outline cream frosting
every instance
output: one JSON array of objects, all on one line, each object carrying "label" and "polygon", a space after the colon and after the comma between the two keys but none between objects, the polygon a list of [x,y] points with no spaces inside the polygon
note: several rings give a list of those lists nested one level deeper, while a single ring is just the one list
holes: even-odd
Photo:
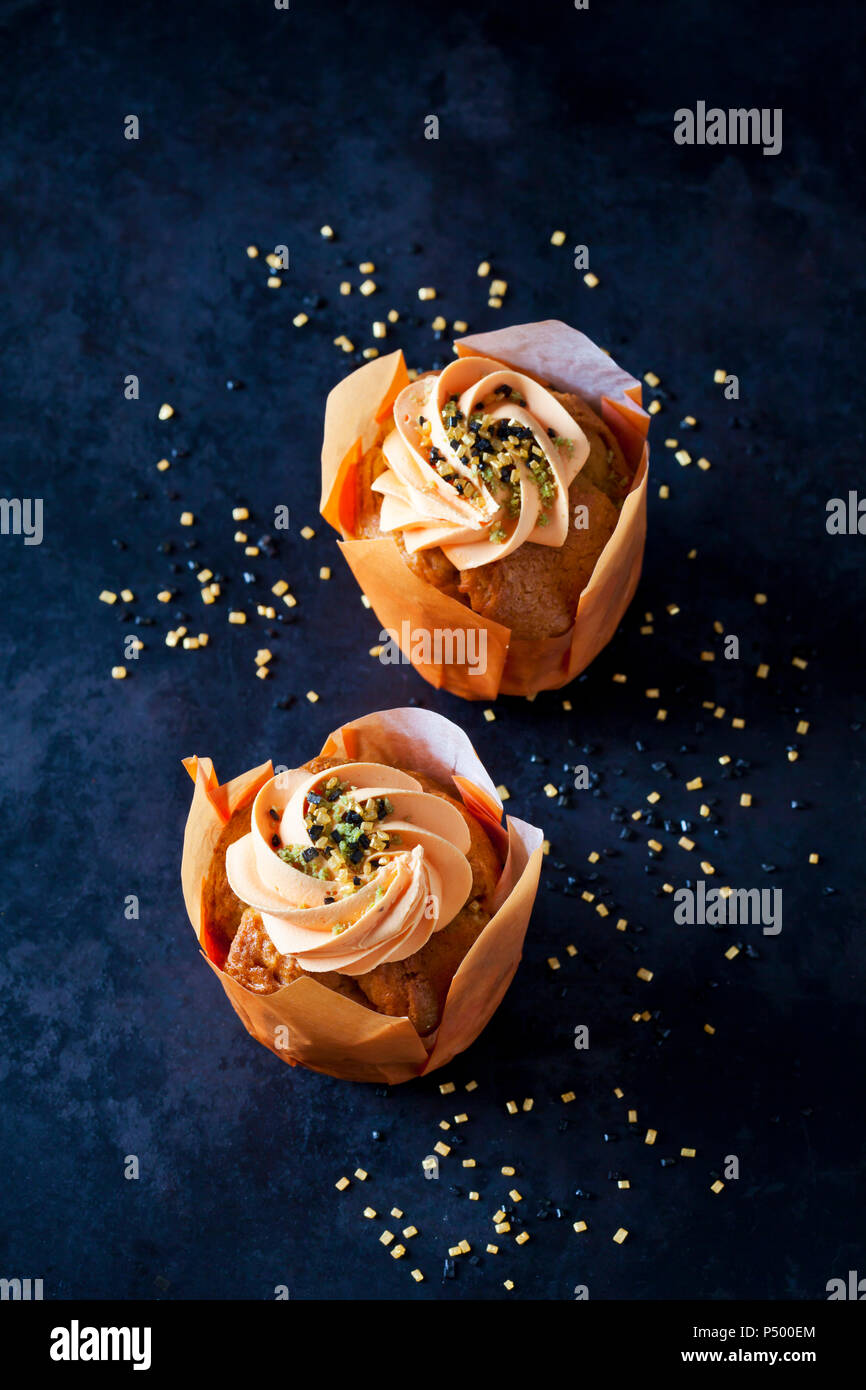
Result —
[{"label": "cream frosting", "polygon": [[[253,802],[251,832],[228,847],[226,858],[227,881],[239,899],[260,913],[265,929],[279,953],[294,956],[305,971],[361,975],[385,961],[399,961],[420,949],[434,932],[446,927],[469,898],[473,875],[467,859],[471,836],[463,815],[444,798],[425,792],[415,777],[379,763],[350,762],[314,774],[302,768],[279,774],[264,784]],[[310,793],[318,793],[334,777],[347,784],[354,801],[385,798],[392,809],[375,823],[392,841],[387,849],[375,852],[379,868],[356,890],[338,890],[334,882],[312,876],[280,857],[281,846],[314,847],[306,822]],[[342,891],[333,902],[324,901]]]},{"label": "cream frosting", "polygon": [[[452,361],[439,374],[420,377],[399,392],[393,407],[394,426],[381,445],[388,467],[371,485],[383,497],[379,523],[383,533],[400,532],[409,553],[438,546],[457,569],[471,569],[511,554],[525,542],[560,547],[567,537],[569,521],[568,488],[590,454],[587,437],[564,407],[541,383],[490,358],[471,356]],[[468,446],[463,457],[453,448],[443,407],[454,399],[465,421],[486,402],[484,413],[492,423],[510,419],[530,431],[548,467],[554,494],[547,509],[529,465],[516,452],[508,461],[513,463],[512,484],[519,488],[519,512],[510,515],[506,504],[470,465]],[[432,445],[455,480],[447,482],[430,461]],[[470,484],[477,490],[474,501],[467,500],[456,488]],[[501,394],[507,387],[525,402],[521,405]],[[429,436],[421,427],[420,419],[430,422]]]}]

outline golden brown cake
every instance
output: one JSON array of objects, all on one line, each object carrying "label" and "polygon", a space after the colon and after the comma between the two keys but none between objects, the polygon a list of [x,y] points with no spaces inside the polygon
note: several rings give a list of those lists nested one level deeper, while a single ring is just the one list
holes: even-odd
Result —
[{"label": "golden brown cake", "polygon": [[183,762],[195,786],[184,831],[181,873],[184,901],[201,952],[247,1033],[283,1063],[347,1080],[395,1085],[443,1068],[477,1038],[498,1008],[518,966],[542,867],[543,831],[504,812],[493,780],[458,725],[429,709],[412,706],[362,714],[323,738],[319,756],[301,767],[276,769],[270,759],[221,783],[211,757],[194,755]]}]

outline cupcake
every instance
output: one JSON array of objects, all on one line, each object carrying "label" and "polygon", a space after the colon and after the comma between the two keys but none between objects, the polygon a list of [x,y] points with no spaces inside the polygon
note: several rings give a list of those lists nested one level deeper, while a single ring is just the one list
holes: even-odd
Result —
[{"label": "cupcake", "polygon": [[490,698],[500,693],[529,695],[565,684],[583,669],[611,637],[635,591],[640,572],[644,541],[648,418],[640,407],[640,386],[581,334],[558,322],[525,325],[458,341],[456,359],[439,372],[410,377],[399,351],[352,372],[329,396],[324,426],[322,514],[343,534],[343,552],[382,623],[384,634],[431,684],[470,698]]},{"label": "cupcake", "polygon": [[446,719],[426,711],[409,708],[370,715],[331,734],[320,755],[298,768],[276,772],[269,763],[221,788],[207,758],[185,762],[196,786],[184,843],[183,882],[187,907],[204,953],[249,1031],[285,1060],[349,1079],[399,1081],[443,1065],[472,1041],[491,1017],[515,971],[539,876],[541,832],[511,817],[503,828],[501,802],[464,734]]}]

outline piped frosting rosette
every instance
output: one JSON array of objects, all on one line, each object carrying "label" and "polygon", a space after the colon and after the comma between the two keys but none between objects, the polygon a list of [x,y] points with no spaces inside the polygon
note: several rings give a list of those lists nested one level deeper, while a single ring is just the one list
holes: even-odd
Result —
[{"label": "piped frosting rosette", "polygon": [[399,961],[421,949],[433,933],[447,926],[467,900],[473,876],[466,856],[471,841],[467,822],[454,806],[427,791],[411,775],[379,763],[351,762],[312,775],[304,769],[280,773],[265,783],[254,800],[250,833],[229,847],[226,858],[227,879],[238,898],[261,914],[263,925],[279,953],[294,956],[303,969],[312,973],[334,971],[356,977],[387,961]]},{"label": "piped frosting rosette", "polygon": [[[454,360],[437,375],[420,377],[404,388],[394,402],[395,429],[384,439],[383,452],[389,467],[371,486],[383,496],[379,526],[384,534],[400,532],[409,553],[438,546],[457,569],[473,569],[514,552],[525,542],[561,548],[569,527],[568,488],[589,455],[588,439],[566,409],[538,381],[487,357],[476,356]],[[508,461],[502,474],[496,469],[497,448]],[[488,463],[478,466],[479,448]]]}]

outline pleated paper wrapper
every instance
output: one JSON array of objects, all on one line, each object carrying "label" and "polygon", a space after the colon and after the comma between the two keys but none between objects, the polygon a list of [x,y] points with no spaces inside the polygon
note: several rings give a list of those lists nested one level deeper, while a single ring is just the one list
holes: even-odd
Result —
[{"label": "pleated paper wrapper", "polygon": [[247,807],[274,771],[270,761],[220,786],[211,759],[199,756],[184,760],[195,786],[184,838],[181,880],[187,911],[204,955],[248,1032],[283,1061],[348,1080],[395,1084],[443,1067],[472,1043],[493,1016],[516,971],[538,885],[542,854],[542,830],[510,816],[501,825],[502,807],[496,789],[465,734],[447,719],[428,710],[405,708],[371,714],[345,725],[328,737],[321,755],[387,763],[430,775],[454,791],[487,830],[504,863],[493,899],[493,915],[454,974],[438,1030],[422,1039],[408,1019],[387,1017],[341,996],[306,975],[269,995],[254,994],[222,971],[219,950],[205,920],[203,889],[220,835],[233,816]]},{"label": "pleated paper wrapper", "polygon": [[[603,418],[615,435],[635,475],[615,527],[579,600],[572,628],[561,636],[532,640],[512,637],[510,629],[480,615],[415,575],[405,564],[394,536],[355,537],[355,470],[375,441],[409,375],[401,350],[378,359],[349,374],[327,397],[323,448],[321,514],[344,537],[339,547],[382,625],[427,682],[464,698],[490,700],[501,694],[528,696],[564,686],[584,670],[612,637],[634,595],[640,577],[646,531],[649,417],[641,406],[641,385],[582,333],[552,319],[463,338],[454,344],[460,356],[482,355],[501,362],[559,390],[578,394]],[[481,674],[466,663],[428,661],[403,638],[405,633],[438,631],[464,632],[465,653],[478,652],[479,635],[470,638],[469,629],[486,630],[486,670]],[[462,646],[452,638],[451,655]]]}]

